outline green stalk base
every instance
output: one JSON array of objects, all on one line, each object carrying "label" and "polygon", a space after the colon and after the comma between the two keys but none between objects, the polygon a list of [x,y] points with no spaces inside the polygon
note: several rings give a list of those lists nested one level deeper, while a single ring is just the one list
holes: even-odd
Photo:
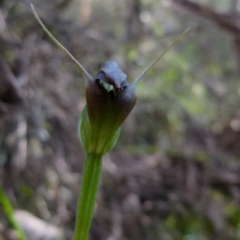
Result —
[{"label": "green stalk base", "polygon": [[11,226],[16,232],[18,236],[17,239],[20,240],[27,240],[27,239],[24,232],[23,231],[16,220],[14,214],[14,210],[4,190],[0,184],[0,207],[2,207],[4,211],[8,221]]},{"label": "green stalk base", "polygon": [[97,155],[93,154],[88,154],[84,164],[82,180],[80,192],[80,196],[78,202],[77,212],[76,219],[74,236],[74,240],[87,240],[88,238],[90,228],[93,214],[94,210],[95,202],[98,189],[99,182],[101,174],[102,162],[102,156]]}]

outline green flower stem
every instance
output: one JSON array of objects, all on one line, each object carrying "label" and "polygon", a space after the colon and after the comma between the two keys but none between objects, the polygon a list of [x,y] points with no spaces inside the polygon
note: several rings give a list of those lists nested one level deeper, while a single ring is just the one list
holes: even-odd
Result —
[{"label": "green flower stem", "polygon": [[25,234],[21,228],[18,224],[16,220],[14,215],[14,211],[12,206],[9,200],[2,187],[1,185],[0,188],[0,207],[2,206],[3,209],[8,220],[8,221],[12,228],[16,231],[18,236],[18,240],[27,240]]},{"label": "green flower stem", "polygon": [[74,240],[87,240],[94,210],[95,202],[98,189],[99,182],[101,174],[102,162],[102,156],[88,153],[84,165],[82,180],[80,192],[80,198],[79,196],[77,211],[75,227]]}]

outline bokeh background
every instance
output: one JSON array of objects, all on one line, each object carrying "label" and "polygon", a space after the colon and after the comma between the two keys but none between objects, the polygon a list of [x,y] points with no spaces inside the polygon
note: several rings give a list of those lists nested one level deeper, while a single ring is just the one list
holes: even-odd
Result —
[{"label": "bokeh background", "polygon": [[[167,53],[137,86],[138,101],[136,106],[123,125],[119,140],[112,152],[104,157],[101,183],[91,231],[91,240],[221,240],[240,240],[240,96],[240,0],[125,0],[121,1],[105,0],[32,0],[40,17],[53,34],[79,61],[92,75],[96,74],[101,64],[110,59],[116,60],[127,75],[130,82],[186,28],[191,26],[191,31]],[[33,16],[28,0],[0,0],[0,182],[16,211],[16,218],[27,233],[29,240],[72,239],[78,193],[85,153],[80,145],[77,134],[77,124],[80,113],[85,104],[85,88],[83,78],[64,53],[55,46],[43,31]],[[16,240],[2,208],[0,206],[0,239]]]}]

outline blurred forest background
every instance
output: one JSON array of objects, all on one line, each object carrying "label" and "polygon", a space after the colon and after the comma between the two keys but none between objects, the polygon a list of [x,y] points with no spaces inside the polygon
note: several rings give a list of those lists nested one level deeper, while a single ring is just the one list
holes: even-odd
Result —
[{"label": "blurred forest background", "polygon": [[[55,36],[79,61],[92,75],[96,74],[101,64],[110,59],[116,60],[127,75],[130,82],[173,41],[176,36],[189,26],[191,30],[139,83],[137,89],[138,100],[135,108],[123,125],[119,141],[111,153],[104,157],[102,179],[91,231],[92,240],[224,240],[240,240],[240,108],[240,0],[126,0],[122,1],[104,0],[31,0],[42,20]],[[33,16],[29,0],[0,0],[0,181],[16,211],[16,218],[27,233],[29,240],[72,239],[76,206],[83,163],[85,155],[79,142],[76,129],[79,115],[85,103],[85,88],[82,76],[61,50],[57,48],[45,34]],[[0,239],[16,240],[2,208],[0,206]]]}]

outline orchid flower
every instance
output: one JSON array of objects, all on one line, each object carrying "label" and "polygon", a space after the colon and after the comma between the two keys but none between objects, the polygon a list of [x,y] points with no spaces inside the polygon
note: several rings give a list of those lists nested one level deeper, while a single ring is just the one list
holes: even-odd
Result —
[{"label": "orchid flower", "polygon": [[65,52],[70,59],[76,66],[82,75],[85,81],[86,91],[86,105],[81,114],[78,127],[80,139],[83,147],[87,154],[87,157],[84,166],[80,196],[78,204],[75,228],[74,240],[87,240],[89,232],[100,177],[101,169],[102,156],[109,152],[115,144],[119,136],[121,125],[134,107],[136,102],[136,86],[139,81],[156,63],[166,52],[188,32],[189,28],[176,38],[174,42],[164,51],[130,84],[127,80],[127,76],[120,68],[116,62],[111,60],[104,63],[96,75],[96,77],[92,77],[88,72],[72,55],[67,49],[58,42],[41,21],[32,4],[31,6],[34,14],[37,20],[45,32],[58,47]]}]

